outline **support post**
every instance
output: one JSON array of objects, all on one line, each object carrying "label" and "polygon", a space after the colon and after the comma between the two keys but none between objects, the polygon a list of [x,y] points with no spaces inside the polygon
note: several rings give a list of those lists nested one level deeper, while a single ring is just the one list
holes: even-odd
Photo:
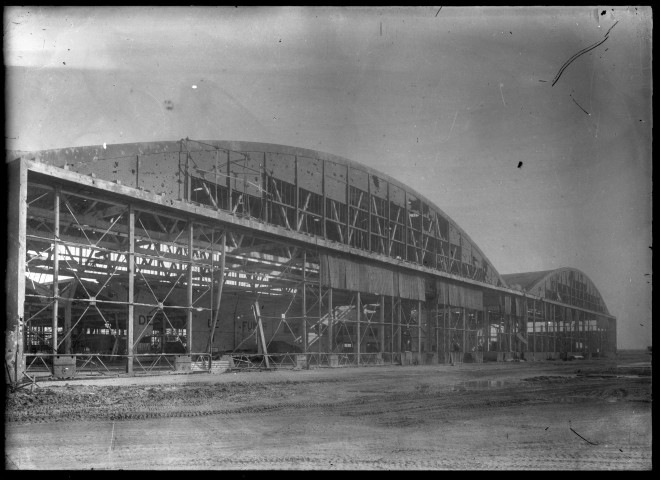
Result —
[{"label": "support post", "polygon": [[77,286],[77,280],[73,279],[69,285],[69,289],[67,295],[67,299],[64,305],[64,332],[65,336],[64,343],[64,350],[66,354],[71,354],[72,340],[73,332],[70,332],[71,328],[72,312],[72,303],[75,293]]},{"label": "support post", "polygon": [[467,325],[467,321],[466,317],[467,317],[466,309],[465,307],[461,307],[462,321],[462,349],[463,355],[465,355],[466,349]]},{"label": "support post", "polygon": [[361,303],[360,292],[358,291],[356,295],[356,302],[357,324],[357,363],[358,367],[360,364],[361,348],[360,350],[361,344],[361,333],[360,329],[361,325]]},{"label": "support post", "polygon": [[[192,326],[193,320],[193,254],[194,240],[193,223],[189,221],[188,226],[188,270],[187,293],[187,307],[188,305],[186,324],[186,352],[189,356],[192,352],[192,334],[193,328]],[[217,151],[216,153],[216,165],[217,163]]]},{"label": "support post", "polygon": [[418,300],[417,305],[417,321],[418,325],[417,332],[417,344],[418,360],[419,364],[422,364],[422,302]]},{"label": "support post", "polygon": [[226,249],[226,232],[223,232],[221,239],[220,276],[216,304],[216,310],[215,310],[208,343],[209,365],[209,369],[211,368],[212,360],[212,349],[215,331],[219,315],[221,304],[223,288],[225,276],[225,269],[226,261],[225,263]]},{"label": "support post", "polygon": [[385,295],[380,295],[379,332],[380,347],[379,350],[381,354],[385,351]]},{"label": "support post", "polygon": [[398,325],[397,334],[397,342],[398,352],[402,354],[402,326],[401,324],[402,312],[401,297],[397,297],[398,302],[397,321]]},{"label": "support post", "polygon": [[52,353],[57,355],[58,337],[58,321],[59,299],[59,252],[60,230],[60,206],[61,188],[58,186],[54,186],[54,233],[53,268],[53,305],[52,328]]},{"label": "support post", "polygon": [[128,246],[129,250],[127,259],[128,263],[127,269],[128,271],[128,300],[127,331],[127,364],[126,371],[128,375],[133,375],[134,351],[134,291],[135,269],[135,213],[133,205],[129,204],[128,209],[128,219],[129,223],[128,228]]},{"label": "support post", "polygon": [[261,316],[259,302],[255,301],[253,306],[254,312],[257,322],[257,326],[259,345],[259,353],[263,355],[266,365],[268,369],[270,368],[268,355],[267,348],[267,344],[265,338]]},{"label": "support post", "polygon": [[333,299],[333,290],[331,286],[328,290],[328,331],[327,329],[328,335],[328,352],[331,353],[334,351],[334,328]]},{"label": "support post", "polygon": [[301,330],[302,334],[302,341],[303,353],[307,353],[308,346],[307,329],[307,319],[306,296],[306,253],[307,252],[303,251],[302,275],[303,279],[302,284],[302,326]]},{"label": "support post", "polygon": [[434,324],[435,328],[435,350],[437,358],[437,363],[441,363],[440,358],[439,332],[439,309],[438,300],[436,297],[435,306],[435,310],[434,314],[435,318]]},{"label": "support post", "polygon": [[554,333],[553,338],[553,352],[557,352],[557,340],[559,327],[558,329],[558,323],[556,319],[556,305],[552,305],[552,312],[553,312],[552,316],[553,332]]},{"label": "support post", "polygon": [[13,381],[19,381],[23,377],[25,370],[24,343],[24,327],[26,252],[27,191],[28,181],[27,169],[23,160],[15,160],[7,164],[7,183],[8,193],[7,223],[8,227],[6,233],[7,237],[6,290],[5,356]]},{"label": "support post", "polygon": [[[532,317],[532,350],[535,355],[536,352],[536,311],[534,310]],[[524,297],[524,306],[525,324],[527,327],[528,323],[528,304],[527,297]]]}]

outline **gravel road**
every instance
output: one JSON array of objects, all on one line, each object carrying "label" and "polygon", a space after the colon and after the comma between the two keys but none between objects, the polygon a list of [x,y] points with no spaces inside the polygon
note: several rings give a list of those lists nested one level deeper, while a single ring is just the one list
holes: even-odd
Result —
[{"label": "gravel road", "polygon": [[651,386],[652,380],[650,359],[641,355],[615,360],[446,366],[386,367],[157,376],[142,378],[114,378],[40,382],[38,388],[7,392],[5,435],[7,469],[238,469],[563,469],[648,470],[652,468]]}]

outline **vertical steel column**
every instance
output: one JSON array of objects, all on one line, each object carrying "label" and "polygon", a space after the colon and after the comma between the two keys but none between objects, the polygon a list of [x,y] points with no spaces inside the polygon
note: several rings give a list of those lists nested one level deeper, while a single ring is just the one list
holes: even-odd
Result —
[{"label": "vertical steel column", "polygon": [[446,363],[448,348],[448,341],[447,320],[447,293],[446,288],[443,288],[443,363]]},{"label": "vertical steel column", "polygon": [[[190,170],[191,169],[190,164],[190,154],[188,150],[187,140],[186,143],[186,200],[190,203],[192,196],[192,176]],[[137,162],[139,166],[139,156]]]},{"label": "vertical steel column", "polygon": [[391,296],[391,304],[390,321],[391,325],[390,348],[390,355],[391,353],[390,361],[393,362],[394,346],[395,329],[394,326],[395,304],[394,296]]},{"label": "vertical steel column", "polygon": [[358,367],[360,364],[361,348],[360,350],[361,338],[360,324],[361,318],[361,303],[360,292],[358,291],[356,295],[356,304],[357,326],[357,363]]},{"label": "vertical steel column", "polygon": [[268,182],[268,178],[266,168],[266,151],[263,154],[263,160],[261,163],[261,171],[262,183],[261,187],[262,191],[261,198],[261,217],[265,223],[269,223],[270,219],[268,213],[268,196],[267,192]]},{"label": "vertical steel column", "polygon": [[7,163],[7,186],[8,191],[7,226],[6,236],[8,249],[7,254],[5,285],[6,293],[5,358],[9,367],[9,373],[14,381],[19,381],[23,377],[25,370],[24,343],[25,288],[26,274],[26,235],[28,172],[23,159]]},{"label": "vertical steel column", "polygon": [[[307,321],[306,298],[306,253],[307,252],[303,251],[302,276],[303,279],[302,284],[302,330],[301,328],[302,336],[301,334],[302,339],[303,353],[307,353],[308,344],[307,331]],[[297,160],[296,163],[297,166]]]},{"label": "vertical steel column", "polygon": [[232,178],[231,173],[230,152],[228,149],[227,154],[227,179],[228,203],[228,211],[233,213],[233,198],[232,200],[233,195]]},{"label": "vertical steel column", "polygon": [[380,321],[379,330],[380,348],[379,348],[381,355],[385,350],[385,314],[384,310],[385,306],[385,295],[380,295],[380,314],[379,323]]},{"label": "vertical steel column", "polygon": [[[209,359],[212,355],[212,349],[215,331],[219,315],[221,304],[223,288],[225,277],[225,269],[226,261],[225,263],[226,249],[226,230],[221,237],[221,247],[220,270],[220,275],[215,312],[209,337],[208,349]],[[210,359],[208,363],[212,363]]]},{"label": "vertical steel column", "polygon": [[402,326],[401,324],[402,312],[401,297],[397,297],[398,303],[398,312],[397,319],[398,325],[397,336],[397,340],[398,352],[402,354]]},{"label": "vertical steel column", "polygon": [[349,180],[350,168],[347,164],[346,169],[346,226],[345,243],[350,244],[349,240],[350,226],[350,207],[351,203],[350,192],[350,182]]},{"label": "vertical steel column", "polygon": [[334,336],[333,328],[334,324],[333,303],[333,290],[331,286],[328,290],[328,331],[328,350],[331,354],[334,350]]},{"label": "vertical steel column", "polygon": [[327,216],[326,207],[327,200],[326,199],[326,189],[325,164],[326,160],[321,160],[322,168],[322,236],[327,239],[327,235],[326,216]]},{"label": "vertical steel column", "polygon": [[[532,350],[535,355],[537,350],[536,345],[536,320],[535,309],[532,316]],[[528,326],[528,302],[527,297],[524,297],[524,305],[525,325]],[[529,343],[529,338],[528,341]]]},{"label": "vertical steel column", "polygon": [[71,324],[72,316],[72,304],[77,284],[76,285],[77,280],[72,280],[69,285],[69,289],[67,295],[67,300],[64,304],[64,332],[65,336],[64,343],[64,348],[65,354],[71,354],[72,340]]},{"label": "vertical steel column", "polygon": [[440,358],[439,332],[438,330],[439,328],[439,322],[438,318],[439,314],[439,306],[436,298],[435,307],[435,350],[437,357],[437,363],[441,363]]},{"label": "vertical steel column", "polygon": [[[318,330],[317,335],[318,349],[320,355],[322,352],[322,293],[321,278],[323,278],[320,271],[319,274],[319,280],[318,284],[319,288],[318,295],[318,316],[317,328]],[[319,365],[321,360],[319,354]],[[320,270],[322,267],[319,261]]]},{"label": "vertical steel column", "polygon": [[418,299],[417,306],[417,321],[418,325],[417,332],[417,342],[418,360],[418,364],[422,364],[423,361],[422,356],[422,302]]},{"label": "vertical steel column", "polygon": [[61,190],[60,186],[54,186],[54,233],[53,268],[53,306],[52,329],[52,353],[57,355],[58,335],[58,320],[59,298],[59,252],[60,230],[60,204]]},{"label": "vertical steel column", "polygon": [[129,250],[127,258],[128,292],[127,339],[127,362],[126,371],[128,375],[133,375],[134,345],[134,292],[135,270],[135,213],[133,205],[129,204],[128,209],[128,246]]},{"label": "vertical steel column", "polygon": [[466,309],[465,307],[461,307],[462,323],[462,335],[463,339],[462,340],[462,349],[463,355],[465,355],[466,349],[467,326],[467,314]]},{"label": "vertical steel column", "polygon": [[[186,333],[186,354],[190,355],[192,351],[193,311],[193,250],[194,246],[193,223],[189,221],[188,226],[188,246],[189,250],[188,255],[188,274],[187,297],[188,308],[187,310]],[[216,152],[216,159],[217,157],[217,150]]]},{"label": "vertical steel column", "polygon": [[[69,334],[69,330],[71,329],[72,303],[71,301],[66,301],[64,304],[64,327],[63,332],[66,336],[64,340],[64,354],[71,354],[71,338],[72,334]],[[73,288],[71,283],[69,288]]]},{"label": "vertical steel column", "polygon": [[300,215],[299,210],[300,205],[299,194],[298,168],[298,157],[294,155],[294,172],[295,194],[294,200],[295,208],[295,217],[293,226],[293,230],[298,231],[299,215]]},{"label": "vertical steel column", "polygon": [[514,351],[513,344],[513,334],[512,321],[512,317],[511,313],[507,314],[505,310],[505,315],[506,321],[508,324],[509,348],[509,352],[513,352]]},{"label": "vertical steel column", "polygon": [[[546,322],[546,330],[548,330],[550,323],[553,327],[553,333],[552,337],[553,339],[552,352],[556,352],[557,325],[556,318],[556,307],[553,303],[550,307],[550,315],[551,319],[550,322]],[[550,335],[548,337],[548,349],[550,349]],[[548,331],[548,335],[549,335],[549,331]]]},{"label": "vertical steel column", "polygon": [[371,186],[371,175],[367,173],[368,187],[367,195],[368,211],[368,230],[367,249],[370,253],[372,251],[371,247],[372,221],[372,209]]},{"label": "vertical steel column", "polygon": [[403,225],[404,247],[404,254],[402,257],[403,260],[412,260],[408,258],[408,224],[409,220],[408,215],[408,195],[406,189],[403,190],[404,196],[404,214],[403,221],[404,227]]}]

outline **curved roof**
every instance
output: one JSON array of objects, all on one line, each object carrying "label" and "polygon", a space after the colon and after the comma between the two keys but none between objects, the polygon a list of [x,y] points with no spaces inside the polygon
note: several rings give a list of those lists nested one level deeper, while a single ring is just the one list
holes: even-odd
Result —
[{"label": "curved roof", "polygon": [[566,304],[573,305],[601,312],[610,315],[602,296],[591,279],[583,272],[577,269],[568,267],[563,267],[553,270],[508,274],[503,274],[502,276],[510,288],[518,289],[524,292],[559,301]]},{"label": "curved roof", "polygon": [[188,138],[176,141],[150,142],[73,147],[32,152],[19,151],[7,152],[9,160],[22,156],[60,167],[67,165],[93,163],[98,165],[103,164],[103,160],[113,160],[144,155],[152,155],[160,153],[178,153],[185,144],[187,151],[198,151],[215,149],[239,153],[256,152],[265,152],[314,158],[333,162],[342,165],[346,165],[370,174],[410,193],[433,209],[438,214],[446,219],[470,244],[471,248],[477,252],[489,266],[495,279],[503,286],[507,285],[504,279],[483,252],[463,229],[432,201],[412,188],[384,173],[355,161],[329,153],[297,147],[275,144],[240,141],[194,140]]},{"label": "curved roof", "polygon": [[531,292],[534,286],[551,274],[555,270],[547,270],[545,271],[528,272],[509,274],[502,274],[502,276],[510,287],[515,289],[519,289],[526,292]]}]

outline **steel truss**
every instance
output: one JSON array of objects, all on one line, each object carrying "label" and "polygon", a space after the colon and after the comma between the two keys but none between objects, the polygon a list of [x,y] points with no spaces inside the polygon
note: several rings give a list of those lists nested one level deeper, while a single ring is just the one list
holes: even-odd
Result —
[{"label": "steel truss", "polygon": [[[28,372],[53,375],[56,356],[74,357],[76,374],[145,373],[176,370],[183,356],[197,369],[212,370],[212,360],[231,357],[236,368],[282,368],[446,362],[453,342],[475,361],[483,361],[492,351],[502,358],[524,354],[554,355],[558,352],[604,352],[611,348],[611,331],[603,318],[577,308],[526,297],[523,311],[508,312],[500,305],[473,310],[445,305],[441,300],[423,301],[334,289],[321,284],[319,251],[308,245],[285,242],[254,229],[221,224],[205,218],[192,218],[171,207],[134,201],[82,185],[47,183],[29,178],[25,206],[25,290],[23,346]],[[397,251],[450,272],[455,270],[461,247],[452,243],[445,223],[413,200],[408,211],[352,189],[348,210],[333,216],[331,199],[325,212],[336,225],[325,225],[361,248],[370,241],[372,250],[393,254]],[[286,182],[271,182],[269,213],[291,227],[310,230],[323,206],[311,193],[301,198],[288,196]],[[237,208],[242,197],[213,191],[197,186],[210,200]],[[475,265],[468,275],[478,279],[480,267]],[[371,224],[364,218],[370,210],[377,218]],[[263,327],[264,342],[259,341],[259,319]],[[394,228],[383,231],[385,217]],[[253,307],[256,301],[261,306],[258,315]]]}]

